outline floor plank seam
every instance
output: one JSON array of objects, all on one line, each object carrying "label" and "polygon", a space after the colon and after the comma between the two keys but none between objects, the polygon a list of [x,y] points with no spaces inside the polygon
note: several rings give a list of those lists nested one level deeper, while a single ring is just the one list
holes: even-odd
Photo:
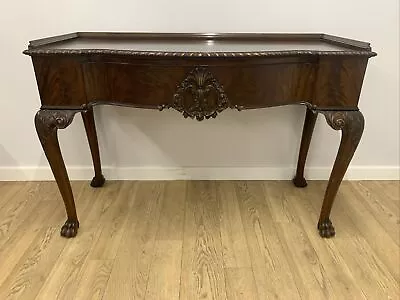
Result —
[{"label": "floor plank seam", "polygon": [[154,262],[156,258],[156,254],[157,248],[156,250],[157,239],[160,228],[160,224],[161,216],[163,209],[165,192],[166,188],[166,184],[163,184],[163,189],[162,193],[159,197],[162,199],[163,203],[161,203],[159,210],[160,210],[159,215],[159,217],[157,221],[157,229],[155,233],[155,237],[153,243],[152,250],[153,248],[153,253],[151,261],[148,267],[147,273],[147,277],[146,286],[144,294],[144,299],[146,299],[147,291],[148,293],[148,288],[150,277],[150,272],[153,266]]},{"label": "floor plank seam", "polygon": [[185,184],[185,195],[184,200],[185,198],[184,205],[183,225],[182,228],[182,250],[181,248],[182,254],[180,268],[181,268],[179,284],[178,295],[178,299],[181,300],[182,300],[181,297],[182,279],[183,273],[183,261],[184,261],[183,257],[185,246],[185,237],[186,223],[187,205],[187,201],[189,189],[187,181]]}]

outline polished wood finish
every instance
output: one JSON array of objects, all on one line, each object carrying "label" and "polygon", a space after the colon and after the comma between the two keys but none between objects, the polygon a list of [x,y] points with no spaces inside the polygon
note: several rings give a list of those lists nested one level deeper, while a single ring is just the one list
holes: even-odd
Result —
[{"label": "polished wood finish", "polygon": [[[303,173],[306,158],[317,113],[323,113],[332,129],[342,130],[342,140],[326,193],[318,226],[322,237],[331,237],[335,233],[329,217],[332,205],[341,181],[361,137],[363,125],[362,115],[358,110],[358,103],[368,59],[376,55],[367,43],[321,34],[169,34],[147,33],[76,33],[29,42],[29,47],[24,53],[32,57],[42,105],[37,122],[41,123],[38,133],[64,200],[67,210],[68,219],[61,235],[69,237],[75,236],[79,225],[76,215],[72,194],[56,135],[57,129],[67,127],[75,112],[82,113],[92,155],[95,173],[91,186],[102,186],[105,180],[102,173],[92,106],[104,104],[119,105],[161,110],[171,108],[176,110],[186,117],[202,120],[216,117],[226,109],[231,108],[239,110],[294,104],[306,104],[307,111],[299,157],[297,172],[294,182],[298,187],[306,184]],[[50,139],[46,130],[41,129],[52,128]]]},{"label": "polished wood finish", "polygon": [[[194,299],[212,299],[212,295],[218,293],[225,296],[216,299],[270,299],[274,297],[285,299],[397,299],[399,288],[399,240],[400,196],[399,181],[344,181],[338,195],[339,200],[335,208],[342,230],[335,238],[322,243],[315,231],[315,220],[318,216],[321,203],[321,193],[328,182],[310,181],[307,189],[297,189],[288,181],[232,181],[204,182],[182,181],[156,182],[111,181],[101,189],[91,189],[85,182],[71,181],[83,225],[75,242],[59,238],[57,226],[63,219],[63,209],[59,204],[58,188],[51,182],[0,182],[0,299],[132,299],[134,295],[142,299],[186,299],[183,293],[191,293]],[[194,289],[188,290],[195,279],[199,279]],[[190,270],[183,269],[183,259]],[[222,257],[216,262],[213,257]],[[199,190],[201,195],[192,193]]]},{"label": "polished wood finish", "polygon": [[331,173],[326,191],[318,223],[318,227],[321,237],[331,237],[335,235],[335,230],[329,218],[333,202],[338,191],[338,189],[361,138],[364,128],[364,117],[360,111],[347,111],[343,112],[331,111],[325,111],[324,114],[328,124],[335,130],[342,130],[342,135],[340,144],[336,159]]},{"label": "polished wood finish", "polygon": [[39,110],[35,117],[35,126],[41,143],[46,156],[48,160],[56,181],[63,199],[67,215],[67,219],[61,230],[61,235],[65,237],[72,237],[76,236],[79,226],[79,222],[77,217],[74,199],[66,168],[62,157],[57,134],[58,129],[64,129],[70,125],[77,111],[71,110]]},{"label": "polished wood finish", "polygon": [[81,112],[82,117],[91,153],[93,162],[95,175],[92,180],[90,185],[93,187],[100,187],[104,185],[105,179],[102,173],[100,157],[97,136],[93,112],[93,108],[89,108],[88,110]]},{"label": "polished wood finish", "polygon": [[311,140],[315,125],[318,113],[307,107],[306,113],[303,130],[300,148],[298,161],[296,173],[295,177],[293,178],[293,182],[296,187],[307,187],[307,182],[304,176],[304,172],[306,160]]}]

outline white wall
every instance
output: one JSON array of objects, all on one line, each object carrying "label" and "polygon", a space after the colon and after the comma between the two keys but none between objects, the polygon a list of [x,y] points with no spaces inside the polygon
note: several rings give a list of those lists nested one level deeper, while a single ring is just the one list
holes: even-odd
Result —
[{"label": "white wall", "polygon": [[[399,178],[399,0],[377,0],[302,0],[192,1],[176,1],[80,0],[60,1],[48,0],[26,1],[2,1],[0,7],[0,83],[1,101],[0,138],[0,180],[52,178],[33,126],[33,117],[40,103],[30,59],[21,54],[29,40],[75,31],[146,31],[169,32],[322,32],[371,42],[378,56],[370,60],[359,105],[366,118],[365,133],[348,172],[349,178]],[[184,119],[175,111],[149,111],[111,107],[100,107],[95,110],[101,148],[101,154],[106,176],[116,178],[205,178],[289,178],[294,171],[304,115],[304,108],[294,106],[245,112],[225,111],[217,119],[200,122]],[[70,169],[72,178],[90,178],[91,161],[80,116],[77,115],[73,124],[66,130],[61,132],[60,138],[65,160]],[[308,174],[313,178],[327,178],[337,149],[340,135],[328,127],[322,117],[319,116],[308,161]]]}]

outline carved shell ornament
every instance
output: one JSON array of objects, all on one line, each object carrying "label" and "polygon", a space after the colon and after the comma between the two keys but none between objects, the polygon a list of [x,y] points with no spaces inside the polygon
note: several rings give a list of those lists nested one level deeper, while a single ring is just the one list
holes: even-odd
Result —
[{"label": "carved shell ornament", "polygon": [[184,117],[196,118],[199,121],[211,118],[215,118],[217,114],[228,108],[234,108],[241,109],[238,106],[232,105],[224,91],[222,86],[212,74],[204,67],[195,67],[177,87],[177,89],[173,97],[173,103],[160,106],[160,110],[167,108],[172,108],[182,113]]}]

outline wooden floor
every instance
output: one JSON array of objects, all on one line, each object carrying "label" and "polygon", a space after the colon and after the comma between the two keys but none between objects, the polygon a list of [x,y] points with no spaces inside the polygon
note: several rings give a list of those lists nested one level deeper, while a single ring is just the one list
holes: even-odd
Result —
[{"label": "wooden floor", "polygon": [[332,239],[321,239],[315,230],[326,182],[312,181],[306,189],[297,189],[288,181],[196,181],[142,182],[107,182],[103,188],[91,189],[87,182],[72,182],[81,226],[76,239],[60,238],[59,227],[65,220],[64,209],[55,182],[0,182],[0,299],[256,299],[399,299],[400,260],[399,181],[343,182],[332,212],[332,219],[338,235]]}]

